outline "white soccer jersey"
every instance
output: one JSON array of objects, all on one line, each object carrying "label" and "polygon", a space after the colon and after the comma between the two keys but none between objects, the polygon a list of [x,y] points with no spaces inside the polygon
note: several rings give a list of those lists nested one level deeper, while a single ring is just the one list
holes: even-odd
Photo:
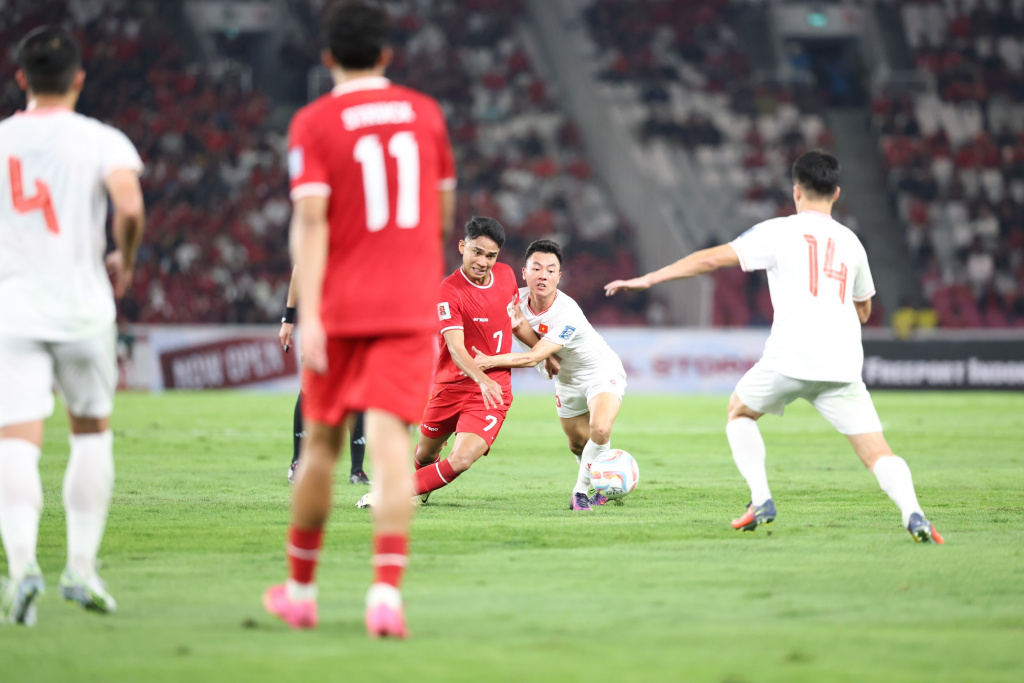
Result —
[{"label": "white soccer jersey", "polygon": [[0,123],[0,334],[49,341],[73,341],[96,335],[115,321],[116,313],[110,282],[103,263],[106,246],[105,229],[108,202],[105,181],[111,171],[124,167],[141,173],[143,164],[135,148],[122,132],[93,119],[59,107],[20,112]]},{"label": "white soccer jersey", "polygon": [[865,250],[854,233],[824,213],[805,211],[797,215],[769,220],[754,226],[730,244],[738,254],[743,271],[766,269],[774,312],[774,321],[762,360],[779,373],[796,379],[843,382],[860,380],[863,361],[861,329],[854,302],[869,300],[875,292]]},{"label": "white soccer jersey", "polygon": [[625,376],[625,371],[620,359],[589,322],[576,302],[562,291],[558,291],[552,305],[544,311],[536,312],[530,307],[528,288],[520,288],[520,310],[540,338],[563,347],[557,354],[562,361],[558,381],[563,384],[570,384],[595,374],[609,373]]}]

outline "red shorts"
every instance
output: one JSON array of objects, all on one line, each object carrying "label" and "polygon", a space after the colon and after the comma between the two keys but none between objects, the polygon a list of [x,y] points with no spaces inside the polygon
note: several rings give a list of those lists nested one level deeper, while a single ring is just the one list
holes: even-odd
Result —
[{"label": "red shorts", "polygon": [[333,426],[339,424],[350,412],[361,412],[371,408],[386,411],[411,424],[420,420],[429,395],[434,361],[434,333],[421,333],[401,336],[384,336],[367,338],[329,337],[327,343],[328,371],[324,374],[315,373],[307,369],[303,371],[303,416],[309,420]]},{"label": "red shorts", "polygon": [[489,409],[485,408],[479,388],[476,384],[443,384],[435,386],[422,419],[420,430],[422,435],[433,438],[444,438],[453,433],[474,433],[486,441],[489,450],[500,431],[513,398],[510,387],[503,387],[503,395],[504,405]]}]

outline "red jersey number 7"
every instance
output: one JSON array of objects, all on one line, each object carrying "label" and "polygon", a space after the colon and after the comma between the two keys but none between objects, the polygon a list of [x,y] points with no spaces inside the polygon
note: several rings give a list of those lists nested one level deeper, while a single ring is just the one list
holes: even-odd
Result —
[{"label": "red jersey number 7", "polygon": [[54,234],[59,234],[59,222],[52,201],[48,185],[39,179],[35,180],[35,194],[27,198],[24,193],[21,162],[19,158],[11,156],[8,161],[13,208],[19,213],[23,214],[42,210],[48,231]]}]

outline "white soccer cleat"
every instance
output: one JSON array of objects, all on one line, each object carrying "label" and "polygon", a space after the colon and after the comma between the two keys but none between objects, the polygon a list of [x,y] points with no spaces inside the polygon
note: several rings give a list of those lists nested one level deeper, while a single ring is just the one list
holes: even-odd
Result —
[{"label": "white soccer cleat", "polygon": [[60,595],[64,600],[77,603],[87,610],[102,613],[111,613],[116,611],[117,605],[113,597],[107,592],[105,584],[97,575],[90,580],[86,580],[78,571],[66,568],[61,576],[59,586]]},{"label": "white soccer cleat", "polygon": [[20,624],[33,627],[36,623],[36,598],[45,592],[45,584],[39,565],[33,562],[25,567],[21,576],[16,579],[0,579],[0,623]]}]

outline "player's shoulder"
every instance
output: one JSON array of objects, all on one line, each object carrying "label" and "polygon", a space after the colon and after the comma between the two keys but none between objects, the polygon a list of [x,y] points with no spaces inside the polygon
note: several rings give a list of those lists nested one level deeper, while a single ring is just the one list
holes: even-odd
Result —
[{"label": "player's shoulder", "polygon": [[329,110],[335,108],[331,93],[327,93],[317,98],[305,105],[301,107],[293,114],[290,126],[294,129],[301,126],[308,126],[312,122],[324,117]]},{"label": "player's shoulder", "polygon": [[760,236],[775,232],[781,232],[793,226],[792,222],[788,220],[794,216],[778,217],[768,219],[760,222],[750,227],[736,238],[738,240],[756,235]]},{"label": "player's shoulder", "polygon": [[492,273],[496,276],[506,281],[511,280],[515,285],[517,289],[519,288],[515,273],[510,265],[500,262],[493,264]]}]

